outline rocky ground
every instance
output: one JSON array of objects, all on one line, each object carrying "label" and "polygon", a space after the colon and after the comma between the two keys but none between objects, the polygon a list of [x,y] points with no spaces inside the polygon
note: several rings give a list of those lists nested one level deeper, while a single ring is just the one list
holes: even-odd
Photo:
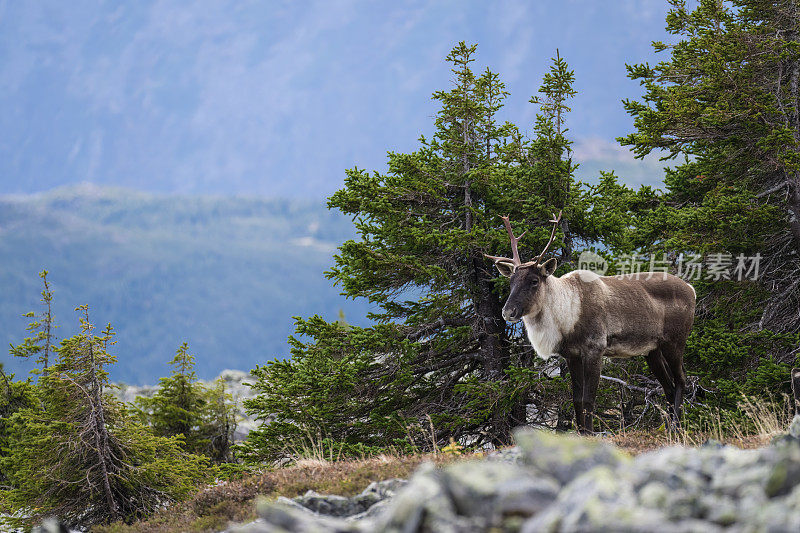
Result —
[{"label": "rocky ground", "polygon": [[479,460],[454,463],[440,469],[425,464],[407,481],[395,479],[373,484],[356,497],[326,496],[310,492],[301,497],[258,504],[258,521],[229,529],[229,533],[298,532],[414,532],[418,531],[459,532],[488,531],[555,532],[613,531],[618,532],[800,532],[800,416],[796,416],[788,433],[775,439],[769,446],[754,450],[743,450],[710,442],[698,448],[668,447],[632,457],[608,443],[586,438],[521,429],[516,434],[517,446]]}]

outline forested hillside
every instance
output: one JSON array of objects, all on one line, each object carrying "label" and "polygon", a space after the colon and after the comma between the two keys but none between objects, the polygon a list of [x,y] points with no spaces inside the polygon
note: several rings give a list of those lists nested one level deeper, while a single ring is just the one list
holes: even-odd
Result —
[{"label": "forested hillside", "polygon": [[[0,197],[0,344],[18,343],[25,335],[25,311],[40,311],[41,270],[47,269],[54,294],[54,310],[58,339],[73,335],[77,322],[74,307],[89,303],[96,324],[112,323],[119,334],[114,353],[120,358],[110,379],[134,383],[153,383],[168,372],[167,363],[183,340],[189,342],[197,358],[197,371],[202,378],[212,378],[225,368],[247,369],[287,353],[286,337],[293,329],[292,316],[318,313],[333,320],[343,308],[349,318],[364,320],[367,305],[344,300],[322,273],[331,266],[335,245],[354,235],[350,219],[317,203],[237,197],[163,196],[83,185],[32,197]],[[4,356],[6,370],[22,370],[24,361]]]}]

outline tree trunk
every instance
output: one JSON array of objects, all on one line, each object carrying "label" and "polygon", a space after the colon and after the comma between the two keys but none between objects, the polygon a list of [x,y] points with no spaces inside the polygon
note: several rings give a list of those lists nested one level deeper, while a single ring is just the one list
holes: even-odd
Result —
[{"label": "tree trunk", "polygon": [[90,361],[91,382],[94,389],[93,398],[92,414],[95,424],[94,438],[101,469],[103,489],[112,520],[118,518],[118,506],[114,498],[110,483],[110,476],[108,463],[111,459],[111,455],[102,399],[102,385],[96,376],[99,370],[95,357],[92,336],[87,335],[87,339]]},{"label": "tree trunk", "polygon": [[[789,91],[789,99],[787,112],[789,125],[793,134],[796,150],[800,149],[800,103],[797,98],[800,84],[800,58],[794,57],[790,68]],[[794,170],[788,178],[789,182],[789,192],[787,196],[788,208],[793,217],[790,223],[790,229],[795,242],[795,249],[800,253],[800,172]],[[787,41],[798,42],[798,32],[796,28],[787,35]]]},{"label": "tree trunk", "polygon": [[[472,263],[474,290],[474,306],[476,318],[475,330],[479,337],[479,352],[483,362],[486,379],[501,381],[505,378],[504,371],[508,368],[510,360],[509,345],[505,333],[506,322],[502,317],[502,305],[498,297],[492,290],[491,277],[486,271],[484,260],[478,256],[473,256]],[[491,419],[492,442],[495,446],[508,444],[511,437],[511,430],[516,426],[524,423],[524,401],[520,401],[509,410],[498,403]]]},{"label": "tree trunk", "polygon": [[796,250],[800,253],[800,172],[794,172],[789,185],[789,193],[787,196],[787,207],[792,217],[789,222],[789,226],[794,242]]}]

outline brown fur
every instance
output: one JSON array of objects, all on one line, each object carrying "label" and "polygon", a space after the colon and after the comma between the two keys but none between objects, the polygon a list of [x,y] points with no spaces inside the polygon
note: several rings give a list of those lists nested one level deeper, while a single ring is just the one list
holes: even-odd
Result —
[{"label": "brown fur", "polygon": [[695,305],[694,289],[680,278],[665,273],[642,273],[620,276],[598,276],[586,271],[576,271],[559,278],[550,275],[553,269],[535,265],[515,268],[511,275],[511,293],[503,309],[503,316],[510,321],[525,317],[529,338],[538,340],[544,337],[551,340],[552,351],[567,359],[573,388],[573,399],[578,429],[582,432],[593,432],[592,420],[603,357],[628,357],[644,355],[651,370],[659,381],[670,404],[674,423],[678,424],[686,379],[683,357],[686,341],[693,325]]}]

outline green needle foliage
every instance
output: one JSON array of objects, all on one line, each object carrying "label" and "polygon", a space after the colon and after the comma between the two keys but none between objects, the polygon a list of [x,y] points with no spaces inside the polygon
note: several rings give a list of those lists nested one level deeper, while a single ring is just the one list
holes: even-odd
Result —
[{"label": "green needle foliage", "polygon": [[98,337],[89,321],[88,306],[80,306],[80,334],[62,341],[55,350],[56,360],[39,378],[36,386],[26,385],[13,393],[17,398],[22,391],[30,398],[9,417],[3,437],[6,444],[0,465],[7,478],[2,494],[3,511],[15,517],[10,524],[30,526],[48,516],[57,516],[70,527],[81,527],[118,520],[130,521],[147,515],[165,504],[185,497],[207,476],[207,460],[184,452],[179,439],[155,436],[130,416],[122,405],[106,392],[109,386],[107,366],[116,362],[108,350],[113,344],[113,330],[109,324]]},{"label": "green needle foliage", "polygon": [[[32,319],[26,329],[33,336],[25,338],[19,345],[11,345],[8,352],[14,357],[33,358],[38,366],[32,372],[35,376],[49,368],[51,354],[53,353],[55,341],[54,332],[56,328],[52,312],[52,293],[47,277],[49,271],[43,270],[39,275],[43,282],[42,300],[44,311],[38,316],[33,312],[27,312],[24,316]],[[2,363],[0,363],[0,462],[11,453],[10,444],[11,419],[16,412],[39,405],[36,396],[36,387],[31,378],[24,381],[15,381],[13,374],[6,374],[3,370]],[[10,479],[0,467],[0,487],[9,486]]]},{"label": "green needle foliage", "polygon": [[48,368],[51,354],[55,344],[55,325],[52,310],[52,299],[53,295],[47,277],[49,271],[43,270],[39,274],[44,286],[40,296],[44,308],[41,314],[37,316],[34,312],[26,312],[23,316],[33,319],[26,329],[34,335],[25,339],[20,345],[11,345],[10,352],[12,356],[27,358],[36,357],[35,362],[46,372]]},{"label": "green needle foliage", "polygon": [[646,252],[666,251],[727,254],[735,260],[738,254],[761,256],[758,281],[696,281],[698,296],[697,319],[686,353],[687,371],[700,377],[700,383],[710,391],[702,400],[717,408],[734,409],[744,393],[774,396],[787,392],[790,365],[797,364],[800,324],[800,169],[800,4],[795,0],[738,0],[731,2],[700,0],[692,10],[683,1],[674,0],[667,18],[667,30],[677,38],[676,44],[654,43],[655,49],[669,56],[656,65],[642,64],[628,66],[629,77],[639,80],[646,91],[641,101],[624,100],[625,108],[634,119],[636,131],[619,140],[641,157],[657,149],[678,162],[666,172],[665,192],[652,204],[642,204],[637,211],[637,245]]},{"label": "green needle foliage", "polygon": [[606,247],[627,246],[628,204],[636,195],[609,176],[594,190],[576,183],[565,121],[575,75],[558,55],[533,102],[540,108],[529,139],[516,126],[497,118],[508,92],[497,74],[487,69],[478,74],[472,70],[476,47],[461,43],[446,58],[452,67],[453,87],[432,94],[440,105],[432,138],[421,137],[418,150],[408,154],[389,152],[387,173],[348,169],[344,188],[330,197],[328,205],[353,217],[359,238],[342,243],[328,276],[350,298],[367,298],[375,307],[373,328],[358,328],[317,318],[297,319],[297,336],[290,338],[293,358],[256,368],[258,398],[245,402],[246,409],[270,423],[251,433],[242,450],[249,459],[277,458],[292,453],[292,443],[310,439],[327,442],[340,453],[359,453],[360,447],[400,446],[431,447],[452,437],[470,444],[509,442],[511,429],[528,421],[527,404],[539,401],[543,417],[548,405],[563,401],[564,383],[543,370],[518,326],[508,326],[500,314],[508,285],[483,254],[509,256],[509,239],[499,216],[510,215],[517,235],[529,230],[520,242],[521,252],[530,258],[542,249],[550,236],[552,212],[565,212],[552,250],[568,270],[578,248],[598,243],[612,227],[620,235]]},{"label": "green needle foliage", "polygon": [[136,415],[149,427],[155,435],[164,437],[181,436],[184,449],[192,453],[206,455],[216,463],[226,462],[232,460],[233,433],[236,427],[232,399],[225,393],[223,383],[219,382],[213,387],[207,387],[198,381],[195,372],[195,357],[189,353],[189,345],[184,342],[178,349],[174,358],[170,363],[173,367],[172,376],[161,378],[159,388],[152,398],[141,397],[136,399]]},{"label": "green needle foliage", "polygon": [[173,436],[182,435],[185,447],[191,451],[203,447],[202,439],[198,433],[201,421],[204,404],[203,392],[194,371],[195,359],[189,352],[188,343],[183,343],[178,349],[175,356],[170,362],[173,367],[172,376],[161,378],[159,388],[152,398],[141,397],[136,399],[136,404],[140,409],[140,415],[157,436]]},{"label": "green needle foliage", "polygon": [[[37,405],[35,386],[30,379],[23,381],[15,381],[14,374],[5,374],[2,363],[0,363],[0,466],[5,457],[11,453],[9,437],[11,429],[11,420],[14,414],[20,411]],[[4,469],[0,467],[0,506],[1,504],[2,487],[9,487],[11,482]]]},{"label": "green needle foliage", "polygon": [[675,44],[653,43],[656,50],[669,53],[670,57],[654,66],[643,64],[628,66],[630,78],[639,79],[645,90],[643,101],[624,101],[625,108],[634,118],[637,131],[619,140],[641,157],[657,148],[684,161],[668,171],[665,182],[667,192],[642,229],[641,240],[674,250],[761,254],[761,284],[766,290],[756,325],[784,332],[800,332],[797,310],[800,305],[800,97],[800,9],[796,0],[739,0],[732,2],[701,0],[695,10],[688,10],[683,1],[674,0],[666,22],[668,31],[681,39]]},{"label": "green needle foliage", "polygon": [[213,385],[204,388],[204,410],[199,433],[205,437],[205,448],[198,451],[211,459],[214,464],[232,463],[237,461],[234,453],[234,434],[237,428],[236,413],[237,406],[232,395],[226,392],[223,378],[219,378]]}]

